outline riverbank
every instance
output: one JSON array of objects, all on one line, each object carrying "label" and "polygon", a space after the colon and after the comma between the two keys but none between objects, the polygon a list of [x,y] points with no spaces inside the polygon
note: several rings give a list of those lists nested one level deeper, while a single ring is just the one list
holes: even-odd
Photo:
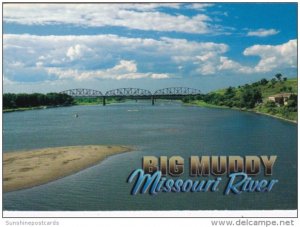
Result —
[{"label": "riverbank", "polygon": [[17,112],[21,111],[36,110],[48,109],[52,108],[65,107],[73,106],[71,105],[58,105],[54,106],[44,106],[28,107],[23,107],[15,108],[7,109],[3,109],[3,113]]},{"label": "riverbank", "polygon": [[229,109],[229,107],[224,106],[220,106],[207,103],[201,100],[196,100],[194,101],[193,101],[186,103],[183,104],[187,105],[198,106],[205,107],[214,108],[225,109]]},{"label": "riverbank", "polygon": [[123,146],[111,146],[90,145],[86,146],[75,146],[61,147],[47,148],[28,151],[20,151],[3,153],[3,191],[6,192],[29,188],[47,183],[72,174],[94,165],[102,161],[109,156],[121,153],[132,151],[132,148]]},{"label": "riverbank", "polygon": [[17,108],[7,109],[3,109],[3,113],[7,113],[21,111],[33,110],[42,109],[46,109],[49,107],[45,106],[40,106],[38,107],[31,107]]},{"label": "riverbank", "polygon": [[271,117],[282,120],[297,124],[297,121],[295,120],[288,119],[280,116],[274,115],[267,113],[262,112],[255,110],[246,110],[244,111],[252,112],[254,113],[263,115]]},{"label": "riverbank", "polygon": [[[46,106],[28,107],[21,107],[17,108],[3,109],[3,113],[7,113],[23,111],[34,110],[39,110],[53,108],[62,107],[79,106],[87,106],[102,105],[102,99],[101,101],[97,100],[88,102],[82,101],[76,101],[74,104],[70,105],[66,105],[50,106]],[[107,103],[106,104],[124,103],[127,100],[116,101],[118,100],[109,100],[105,102]]]},{"label": "riverbank", "polygon": [[297,121],[295,120],[287,119],[283,117],[274,115],[267,113],[261,112],[257,110],[246,109],[244,108],[242,109],[234,107],[230,108],[231,107],[221,106],[215,105],[207,103],[201,100],[197,100],[195,101],[191,101],[193,102],[186,103],[186,105],[190,105],[203,107],[214,108],[227,109],[231,109],[248,112],[259,114],[271,117],[282,120],[297,124]]}]

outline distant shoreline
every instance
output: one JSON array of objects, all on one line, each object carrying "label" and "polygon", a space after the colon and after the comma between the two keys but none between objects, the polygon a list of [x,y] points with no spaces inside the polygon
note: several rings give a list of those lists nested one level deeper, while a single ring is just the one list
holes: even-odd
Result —
[{"label": "distant shoreline", "polygon": [[191,102],[190,103],[186,103],[186,105],[196,106],[201,107],[211,108],[228,109],[237,110],[239,111],[253,113],[267,116],[271,117],[285,121],[291,122],[292,123],[297,124],[297,121],[292,120],[284,118],[279,116],[273,115],[266,113],[260,112],[256,110],[243,109],[235,108],[230,108],[230,107],[214,105],[203,102],[199,103],[195,103]]},{"label": "distant shoreline", "polygon": [[[24,107],[8,109],[3,109],[3,111],[1,112],[5,113],[18,112],[32,110],[38,110],[54,108],[64,107],[79,106],[92,106],[101,105],[102,107],[102,103],[94,102],[90,103],[86,103],[82,102],[80,103],[76,103],[72,105],[67,105],[49,106],[44,106],[28,107]],[[114,102],[108,103],[106,104],[123,103],[123,102],[119,101],[121,102]]]},{"label": "distant shoreline", "polygon": [[72,105],[59,105],[57,106],[45,106],[29,107],[24,107],[9,109],[3,109],[3,113],[19,112],[20,111],[36,110],[48,109],[52,108],[67,107],[74,106]]},{"label": "distant shoreline", "polygon": [[9,192],[29,188],[47,183],[70,175],[97,164],[110,156],[121,153],[128,152],[133,150],[131,147],[121,146],[85,145],[87,146],[72,146],[60,147],[46,148],[34,150],[10,152],[3,153],[3,192]]}]

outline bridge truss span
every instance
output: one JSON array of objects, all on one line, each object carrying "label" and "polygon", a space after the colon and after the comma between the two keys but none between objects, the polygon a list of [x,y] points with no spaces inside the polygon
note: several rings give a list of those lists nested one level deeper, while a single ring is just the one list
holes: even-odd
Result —
[{"label": "bridge truss span", "polygon": [[118,88],[120,89],[115,89],[107,91],[105,94],[105,96],[110,97],[151,97],[152,95],[152,93],[148,90],[137,88]]},{"label": "bridge truss span", "polygon": [[156,99],[180,99],[186,96],[193,96],[201,94],[201,90],[185,87],[168,87],[170,88],[165,88],[158,90],[153,93],[149,90],[137,88],[121,88],[110,90],[104,94],[100,91],[91,89],[79,88],[75,89],[71,89],[60,92],[60,93],[69,95],[73,97],[96,97],[94,98],[101,97],[102,99],[103,105],[107,105],[106,104],[107,99],[112,98],[126,98],[138,100],[139,99],[151,99],[153,106]]},{"label": "bridge truss span", "polygon": [[100,92],[102,91],[97,91],[97,90],[81,88],[76,88],[78,89],[71,89],[60,92],[60,93],[69,95],[75,97],[101,97],[104,95]]},{"label": "bridge truss span", "polygon": [[155,91],[154,96],[184,96],[193,95],[197,95],[201,94],[201,92],[200,90],[186,87],[168,87],[170,88],[165,88]]}]

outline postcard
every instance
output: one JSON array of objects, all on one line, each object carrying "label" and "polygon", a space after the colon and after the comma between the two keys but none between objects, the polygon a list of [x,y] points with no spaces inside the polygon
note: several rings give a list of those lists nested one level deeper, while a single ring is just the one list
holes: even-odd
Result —
[{"label": "postcard", "polygon": [[127,3],[99,2],[2,2],[3,39],[2,60],[3,73],[2,154],[2,192],[3,217],[49,217],[282,217],[296,218],[298,214],[298,39],[298,3],[258,2],[170,2],[166,3],[152,2]]}]

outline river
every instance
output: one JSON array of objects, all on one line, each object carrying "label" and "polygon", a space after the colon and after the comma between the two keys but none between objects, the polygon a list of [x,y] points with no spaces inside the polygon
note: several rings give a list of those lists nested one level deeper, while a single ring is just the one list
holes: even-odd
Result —
[{"label": "river", "polygon": [[[267,116],[233,110],[186,106],[178,102],[159,101],[153,107],[149,101],[132,102],[123,103],[104,106],[77,106],[8,113],[3,114],[3,152],[58,146],[99,144],[116,145],[127,145],[134,146],[136,150],[132,152],[111,156],[99,164],[67,177],[37,187],[3,194],[3,204],[4,210],[72,211],[77,210],[98,211],[105,210],[238,210],[252,209],[256,210],[291,209],[297,209],[297,125]],[[126,182],[129,175],[133,170],[141,167],[141,160],[144,155],[166,156],[179,155],[188,160],[191,155],[274,155],[278,156],[272,177],[280,181],[269,193],[243,193],[239,195],[231,194],[225,196],[222,192],[172,193],[160,193],[155,196],[147,194],[129,195],[133,185]],[[189,170],[187,164],[185,173]],[[78,113],[78,118],[73,117]]]}]

